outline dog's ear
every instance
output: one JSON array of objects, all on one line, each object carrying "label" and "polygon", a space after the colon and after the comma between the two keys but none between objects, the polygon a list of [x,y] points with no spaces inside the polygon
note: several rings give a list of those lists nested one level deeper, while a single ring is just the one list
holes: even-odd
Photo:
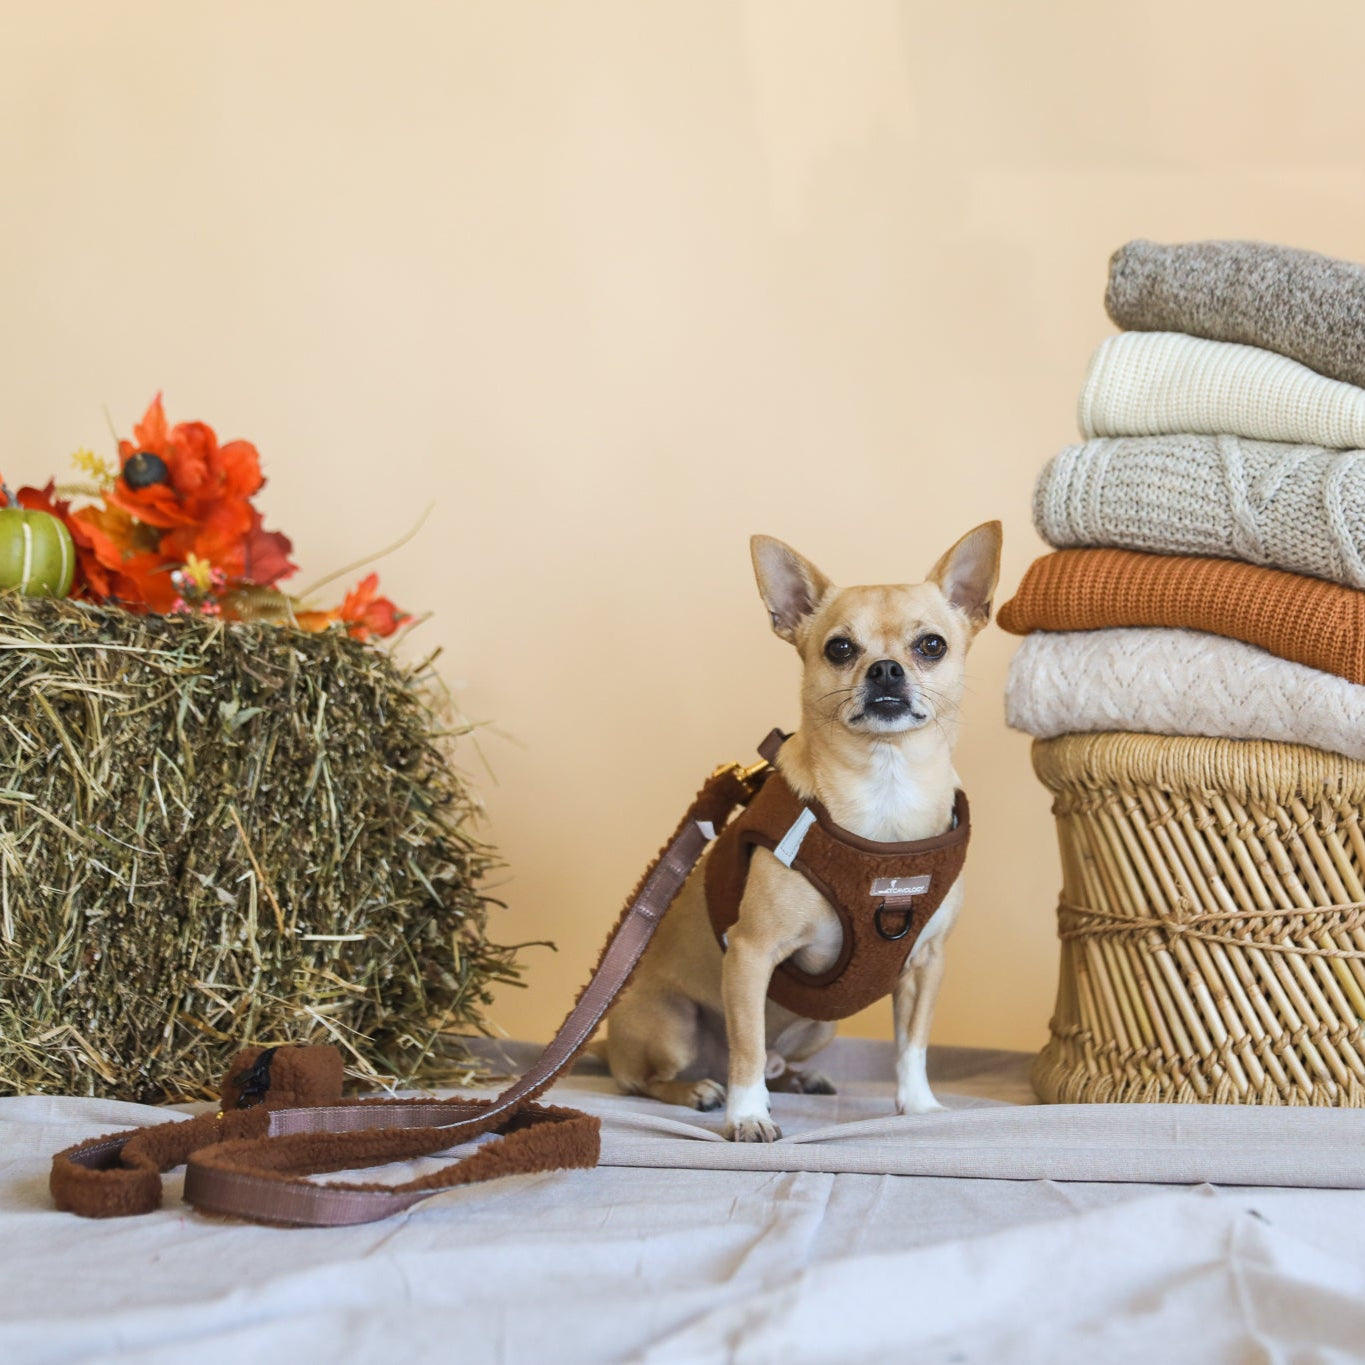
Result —
[{"label": "dog's ear", "polygon": [[799,624],[811,614],[831,585],[830,580],[815,566],[780,540],[768,536],[754,535],[750,544],[754,570],[761,596],[770,614],[773,630],[779,637],[794,643]]},{"label": "dog's ear", "polygon": [[981,629],[990,619],[993,598],[998,579],[1002,539],[1002,523],[991,520],[971,530],[940,558],[928,575],[929,581],[936,583],[947,599],[966,614],[974,629]]}]

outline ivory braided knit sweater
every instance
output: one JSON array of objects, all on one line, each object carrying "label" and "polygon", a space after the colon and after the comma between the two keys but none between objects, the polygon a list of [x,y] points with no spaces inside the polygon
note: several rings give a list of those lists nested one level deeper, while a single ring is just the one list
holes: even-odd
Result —
[{"label": "ivory braided knit sweater", "polygon": [[1024,640],[1012,660],[1005,694],[1008,725],[1042,739],[1068,733],[1119,731],[1234,739],[1266,739],[1300,744],[1365,760],[1365,688],[1333,675],[1279,658],[1251,645],[1206,633],[1170,628],[1117,628],[1078,632],[1034,632]]},{"label": "ivory braided knit sweater", "polygon": [[1251,441],[1232,436],[1180,435],[1099,439],[1066,448],[1044,468],[1035,488],[1033,511],[1037,532],[1053,547],[1107,546],[1163,553],[1229,557],[1365,588],[1365,451]]},{"label": "ivory braided knit sweater", "polygon": [[1188,432],[1212,434],[1229,433],[1253,439],[1302,443],[1335,448],[1365,447],[1365,389],[1329,379],[1285,357],[1253,347],[1206,340],[1169,332],[1124,332],[1105,339],[1093,355],[1079,401],[1078,418],[1083,437],[1154,435]]},{"label": "ivory braided knit sweater", "polygon": [[1245,241],[1208,241],[1169,246],[1138,239],[1119,249],[1111,259],[1105,306],[1116,325],[1127,330],[1177,332],[1215,340],[1247,344],[1286,355],[1323,375],[1365,386],[1365,267],[1295,248]]},{"label": "ivory braided knit sweater", "polygon": [[1231,560],[1157,555],[1114,549],[1069,549],[1044,556],[1031,564],[1014,597],[999,612],[999,624],[1009,632],[1092,630],[1120,626],[1171,626],[1205,631],[1250,643],[1282,657],[1365,685],[1365,594],[1336,584]]}]

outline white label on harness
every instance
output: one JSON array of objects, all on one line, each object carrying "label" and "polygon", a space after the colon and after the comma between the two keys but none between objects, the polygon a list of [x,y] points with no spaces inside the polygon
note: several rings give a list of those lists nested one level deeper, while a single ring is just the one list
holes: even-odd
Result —
[{"label": "white label on harness", "polygon": [[799,851],[807,831],[816,819],[814,812],[808,808],[803,807],[800,814],[773,851],[775,857],[786,866],[790,868]]},{"label": "white label on harness", "polygon": [[700,831],[707,840],[712,840],[716,837],[716,833],[713,822],[704,820],[700,820],[695,822]]},{"label": "white label on harness", "polygon": [[932,876],[926,875],[898,878],[880,878],[873,881],[871,889],[871,897],[884,899],[890,902],[925,894],[929,891]]}]

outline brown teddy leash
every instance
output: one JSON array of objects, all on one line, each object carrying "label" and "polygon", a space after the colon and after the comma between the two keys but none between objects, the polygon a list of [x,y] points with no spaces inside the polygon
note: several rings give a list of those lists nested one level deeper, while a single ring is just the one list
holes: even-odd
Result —
[{"label": "brown teddy leash", "polygon": [[[594,1166],[599,1158],[600,1121],[595,1116],[534,1102],[576,1058],[633,972],[661,919],[718,829],[751,798],[766,764],[747,771],[735,764],[716,771],[695,798],[673,836],[643,876],[607,940],[597,965],[563,1024],[535,1064],[494,1100],[375,1100],[341,1103],[343,1071],[339,1052],[328,1046],[246,1049],[230,1068],[221,1112],[107,1136],[69,1148],[53,1157],[50,1188],[58,1208],[95,1218],[149,1212],[161,1206],[161,1173],[186,1163],[185,1200],[202,1211],[290,1226],[338,1226],[379,1220],[448,1188],[505,1175]],[[367,1183],[319,1184],[306,1178],[319,1173],[369,1167],[431,1155],[492,1132],[497,1138],[430,1175],[398,1185]]]}]

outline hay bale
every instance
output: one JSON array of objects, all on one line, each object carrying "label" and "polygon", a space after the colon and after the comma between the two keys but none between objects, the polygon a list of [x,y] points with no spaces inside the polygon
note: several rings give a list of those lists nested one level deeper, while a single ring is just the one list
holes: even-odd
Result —
[{"label": "hay bale", "polygon": [[428,666],[401,669],[386,653],[335,630],[317,634],[189,616],[166,617],[0,594],[0,1078],[0,1093],[84,1093],[150,1102],[212,1096],[227,1060],[245,1042],[330,1041],[342,1046],[352,1073],[375,1082],[452,1082],[471,1070],[457,1034],[475,1031],[490,983],[516,976],[512,953],[484,936],[489,900],[478,887],[493,855],[469,831],[475,803],[441,751]]}]

